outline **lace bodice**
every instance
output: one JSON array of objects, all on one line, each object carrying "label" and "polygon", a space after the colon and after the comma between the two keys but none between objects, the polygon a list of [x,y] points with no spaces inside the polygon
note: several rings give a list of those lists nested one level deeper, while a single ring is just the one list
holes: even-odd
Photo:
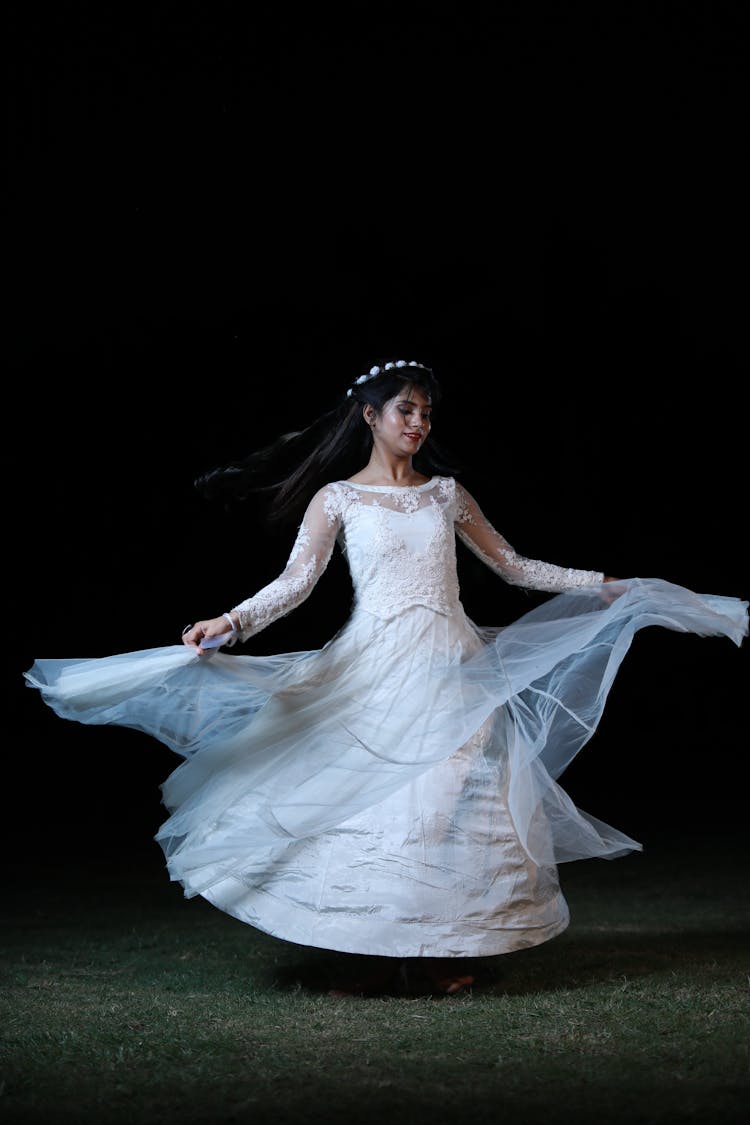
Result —
[{"label": "lace bodice", "polygon": [[460,608],[456,553],[456,536],[506,583],[551,592],[601,583],[604,576],[601,572],[571,569],[520,556],[488,521],[471,495],[451,477],[435,477],[419,486],[373,486],[340,481],[326,485],[311,499],[283,574],[234,608],[239,616],[243,641],[302,604],[312,591],[338,542],[347,559],[354,590],[355,605],[385,620],[411,605],[421,605],[447,615]]}]

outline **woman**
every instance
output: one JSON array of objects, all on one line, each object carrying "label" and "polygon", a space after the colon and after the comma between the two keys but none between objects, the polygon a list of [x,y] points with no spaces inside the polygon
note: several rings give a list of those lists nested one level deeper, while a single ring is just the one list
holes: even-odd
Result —
[{"label": "woman", "polygon": [[[308,454],[273,491],[272,516],[303,515],[288,563],[281,576],[240,604],[185,629],[182,645],[88,661],[37,661],[26,676],[59,715],[88,723],[114,723],[148,731],[185,758],[162,786],[169,817],[157,835],[172,878],[235,917],[282,940],[372,957],[372,974],[337,991],[366,992],[407,963],[418,964],[446,994],[472,983],[471,958],[503,954],[544,942],[564,930],[570,918],[557,876],[558,863],[596,856],[616,857],[641,848],[638,842],[575,808],[556,780],[596,729],[609,688],[635,632],[646,624],[729,637],[739,645],[748,628],[747,602],[699,594],[657,579],[615,580],[598,571],[569,569],[520,556],[488,522],[474,498],[447,472],[429,435],[439,388],[432,371],[414,360],[376,365],[349,387],[342,403],[311,432],[322,435]],[[217,650],[243,643],[302,603],[312,591],[338,543],[347,558],[354,589],[353,611],[345,625],[321,650],[255,657]],[[507,627],[479,627],[468,618],[460,601],[456,562],[456,537],[508,583],[556,594]],[[203,480],[205,489],[254,487],[256,467],[270,463],[266,451]],[[335,473],[359,449],[360,466],[344,478]],[[286,436],[280,447],[289,453],[306,435]]]}]

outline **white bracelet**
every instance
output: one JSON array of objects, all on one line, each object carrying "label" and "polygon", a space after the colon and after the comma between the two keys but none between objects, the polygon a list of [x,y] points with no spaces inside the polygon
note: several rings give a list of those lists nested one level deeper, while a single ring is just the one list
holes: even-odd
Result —
[{"label": "white bracelet", "polygon": [[236,632],[236,628],[234,620],[228,612],[223,613],[223,615],[227,620],[230,624],[232,633]]}]

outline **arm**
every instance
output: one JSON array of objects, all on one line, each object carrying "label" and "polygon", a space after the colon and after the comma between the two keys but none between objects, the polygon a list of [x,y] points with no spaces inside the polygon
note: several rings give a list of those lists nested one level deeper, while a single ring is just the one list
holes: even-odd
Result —
[{"label": "arm", "polygon": [[602,572],[572,569],[520,556],[486,519],[473,497],[462,486],[457,486],[456,534],[467,547],[489,567],[509,584],[549,592],[558,592],[577,587],[595,585],[609,580]]},{"label": "arm", "polygon": [[[327,485],[313,497],[306,511],[285,569],[276,579],[220,617],[195,623],[183,636],[183,643],[199,648],[202,640],[226,635],[228,643],[237,639],[246,640],[299,606],[309,595],[329,562],[340,525],[340,514],[332,492]],[[236,629],[234,634],[228,631],[230,619]]]}]

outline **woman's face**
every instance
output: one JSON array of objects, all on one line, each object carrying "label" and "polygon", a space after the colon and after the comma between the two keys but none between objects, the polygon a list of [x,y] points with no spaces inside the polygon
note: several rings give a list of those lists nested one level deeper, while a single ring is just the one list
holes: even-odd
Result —
[{"label": "woman's face", "polygon": [[420,449],[429,435],[431,424],[431,400],[423,390],[415,386],[405,386],[394,399],[387,401],[378,415],[371,407],[365,413],[366,420],[372,427],[374,441],[383,443],[390,452],[398,456],[412,455]]}]

